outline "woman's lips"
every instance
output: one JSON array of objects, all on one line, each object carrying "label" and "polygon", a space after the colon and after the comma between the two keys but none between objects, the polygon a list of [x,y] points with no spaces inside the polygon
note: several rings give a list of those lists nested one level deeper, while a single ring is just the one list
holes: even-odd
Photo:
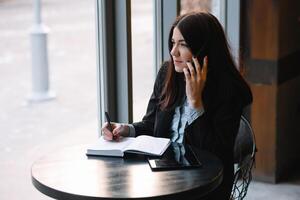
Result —
[{"label": "woman's lips", "polygon": [[180,64],[178,63],[183,63],[183,61],[175,60],[174,59],[174,63]]}]

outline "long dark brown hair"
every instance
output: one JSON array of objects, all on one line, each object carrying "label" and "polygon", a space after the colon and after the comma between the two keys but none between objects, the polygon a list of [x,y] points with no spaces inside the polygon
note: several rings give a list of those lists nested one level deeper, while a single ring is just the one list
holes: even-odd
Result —
[{"label": "long dark brown hair", "polygon": [[[221,25],[215,16],[208,13],[196,12],[198,13],[190,13],[177,17],[170,30],[168,42],[170,53],[172,48],[172,37],[174,28],[177,27],[183,36],[193,55],[195,57],[202,63],[204,57],[208,55],[208,70],[206,83],[202,95],[203,104],[206,112],[212,110],[212,108],[229,95],[237,94],[243,106],[250,104],[252,101],[252,94],[250,88],[241,75],[233,60],[225,34]],[[161,94],[160,107],[163,110],[171,109],[178,105],[185,94],[185,87],[184,74],[175,72],[172,56],[171,55],[169,60],[163,89]]]}]

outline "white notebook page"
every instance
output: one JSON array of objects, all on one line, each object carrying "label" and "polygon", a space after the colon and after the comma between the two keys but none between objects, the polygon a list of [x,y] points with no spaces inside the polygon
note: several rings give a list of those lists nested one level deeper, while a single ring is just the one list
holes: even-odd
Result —
[{"label": "white notebook page", "polygon": [[127,146],[135,140],[135,138],[127,137],[122,138],[120,141],[108,141],[106,140],[102,137],[100,137],[94,145],[90,146],[89,150],[90,149],[97,150],[119,150],[123,151]]},{"label": "white notebook page", "polygon": [[132,150],[150,153],[153,154],[159,155],[167,148],[168,144],[170,141],[170,139],[153,137],[151,136],[143,135],[138,137],[137,137],[134,142],[133,142],[126,147],[125,148],[124,150]]}]

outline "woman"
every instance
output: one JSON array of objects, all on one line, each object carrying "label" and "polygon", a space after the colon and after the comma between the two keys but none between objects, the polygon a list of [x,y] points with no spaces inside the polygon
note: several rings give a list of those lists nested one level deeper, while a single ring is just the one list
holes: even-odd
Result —
[{"label": "woman", "polygon": [[162,65],[156,79],[153,92],[148,104],[147,112],[142,121],[128,125],[124,124],[114,124],[112,132],[108,131],[107,122],[102,129],[105,139],[110,140],[124,136],[137,136],[143,134],[169,138],[174,142],[182,143],[185,142],[199,149],[210,151],[216,155],[222,160],[224,167],[224,172],[223,181],[220,186],[208,199],[229,199],[233,182],[233,154],[234,142],[236,137],[243,108],[252,102],[252,95],[251,90],[238,71],[229,50],[228,44],[222,27],[218,21],[213,15],[206,13],[191,13],[178,17],[172,26],[169,35],[169,40],[170,60]]}]

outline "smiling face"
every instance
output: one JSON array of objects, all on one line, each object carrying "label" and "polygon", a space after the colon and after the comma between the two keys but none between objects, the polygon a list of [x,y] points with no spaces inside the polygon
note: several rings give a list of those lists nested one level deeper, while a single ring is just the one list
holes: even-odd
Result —
[{"label": "smiling face", "polygon": [[175,27],[173,31],[172,40],[172,48],[170,53],[172,57],[175,68],[175,71],[178,72],[182,73],[183,72],[183,68],[186,68],[187,66],[186,62],[192,60],[192,53],[190,49],[184,39],[181,33],[177,27]]}]

